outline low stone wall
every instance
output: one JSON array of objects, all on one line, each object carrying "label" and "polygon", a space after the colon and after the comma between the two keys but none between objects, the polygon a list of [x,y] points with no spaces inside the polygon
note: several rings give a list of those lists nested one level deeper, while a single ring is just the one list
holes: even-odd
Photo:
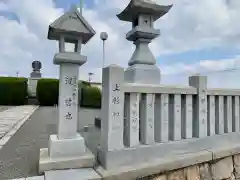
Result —
[{"label": "low stone wall", "polygon": [[200,164],[180,169],[167,172],[161,174],[157,174],[141,178],[136,179],[139,180],[240,180],[240,154],[232,156],[230,156],[217,160],[212,161],[202,164]]},{"label": "low stone wall", "polygon": [[184,140],[176,142],[171,142],[163,144],[160,144],[157,150],[158,154],[161,150],[161,153],[157,155],[158,159],[148,159],[148,154],[146,153],[152,154],[156,152],[151,149],[147,149],[144,156],[146,160],[141,163],[135,163],[137,160],[135,154],[132,154],[133,157],[127,156],[127,158],[131,158],[136,160],[131,164],[121,165],[107,169],[104,169],[101,165],[95,168],[96,172],[105,180],[146,180],[150,179],[155,180],[236,180],[240,180],[240,133],[230,133],[221,135],[211,136],[204,138]]}]

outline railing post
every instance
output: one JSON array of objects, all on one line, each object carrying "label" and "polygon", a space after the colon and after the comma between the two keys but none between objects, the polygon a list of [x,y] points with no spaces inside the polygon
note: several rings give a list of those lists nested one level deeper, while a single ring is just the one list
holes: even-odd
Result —
[{"label": "railing post", "polygon": [[124,69],[119,66],[115,65],[110,65],[110,66],[103,69],[103,76],[102,99],[102,104],[101,115],[102,119],[101,130],[101,150],[104,151],[118,150],[123,149],[123,130],[124,123],[123,125],[124,117],[124,93],[123,89],[124,77]]},{"label": "railing post", "polygon": [[194,76],[190,76],[189,79],[189,85],[193,87],[197,88],[198,93],[196,98],[194,98],[194,101],[193,106],[194,104],[193,111],[193,135],[196,137],[206,137],[207,135],[207,92],[206,93],[207,87],[207,77],[205,76],[196,75]]}]

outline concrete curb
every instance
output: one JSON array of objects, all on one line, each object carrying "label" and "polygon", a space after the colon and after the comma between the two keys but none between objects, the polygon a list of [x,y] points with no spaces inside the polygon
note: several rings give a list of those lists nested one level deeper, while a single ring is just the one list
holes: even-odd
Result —
[{"label": "concrete curb", "polygon": [[15,179],[8,179],[11,180],[45,180],[44,176],[36,176],[34,177],[23,178]]}]

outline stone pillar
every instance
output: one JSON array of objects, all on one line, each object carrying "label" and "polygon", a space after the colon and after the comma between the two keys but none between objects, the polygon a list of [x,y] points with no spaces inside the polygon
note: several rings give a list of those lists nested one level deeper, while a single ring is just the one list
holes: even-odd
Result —
[{"label": "stone pillar", "polygon": [[59,93],[59,113],[58,134],[58,138],[61,139],[75,138],[76,136],[77,131],[78,109],[78,85],[77,80],[78,82],[79,66],[76,64],[66,63],[62,62],[61,64],[60,62],[60,72]]},{"label": "stone pillar", "polygon": [[103,83],[102,95],[103,93],[102,100],[102,106],[101,115],[102,119],[101,124],[101,150],[105,152],[106,151],[118,150],[123,149],[123,136],[124,106],[124,93],[123,89],[124,77],[124,69],[118,66],[114,65],[110,65],[110,66],[103,69]]},{"label": "stone pillar", "polygon": [[206,137],[207,135],[207,127],[208,129],[207,123],[208,125],[207,118],[207,78],[206,76],[202,76],[197,75],[189,77],[189,85],[193,87],[197,88],[198,95],[197,96],[194,100],[193,98],[193,128],[194,126],[193,132],[193,136],[198,137]]}]

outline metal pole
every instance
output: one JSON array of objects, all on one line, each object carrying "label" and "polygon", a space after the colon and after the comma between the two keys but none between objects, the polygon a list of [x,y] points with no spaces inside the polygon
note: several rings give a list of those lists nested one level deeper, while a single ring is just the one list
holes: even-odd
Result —
[{"label": "metal pole", "polygon": [[108,34],[105,32],[101,32],[100,37],[100,38],[103,42],[103,55],[102,64],[102,68],[104,68],[105,64],[105,42],[108,38]]},{"label": "metal pole", "polygon": [[80,13],[82,16],[83,6],[83,0],[80,0]]},{"label": "metal pole", "polygon": [[103,52],[102,67],[102,89],[103,87],[103,83],[104,85],[103,80],[103,69],[105,65],[105,42],[108,38],[108,34],[105,32],[101,32],[100,37],[100,38],[103,42]]},{"label": "metal pole", "polygon": [[103,40],[103,57],[102,64],[102,68],[104,68],[105,64],[105,40]]}]

